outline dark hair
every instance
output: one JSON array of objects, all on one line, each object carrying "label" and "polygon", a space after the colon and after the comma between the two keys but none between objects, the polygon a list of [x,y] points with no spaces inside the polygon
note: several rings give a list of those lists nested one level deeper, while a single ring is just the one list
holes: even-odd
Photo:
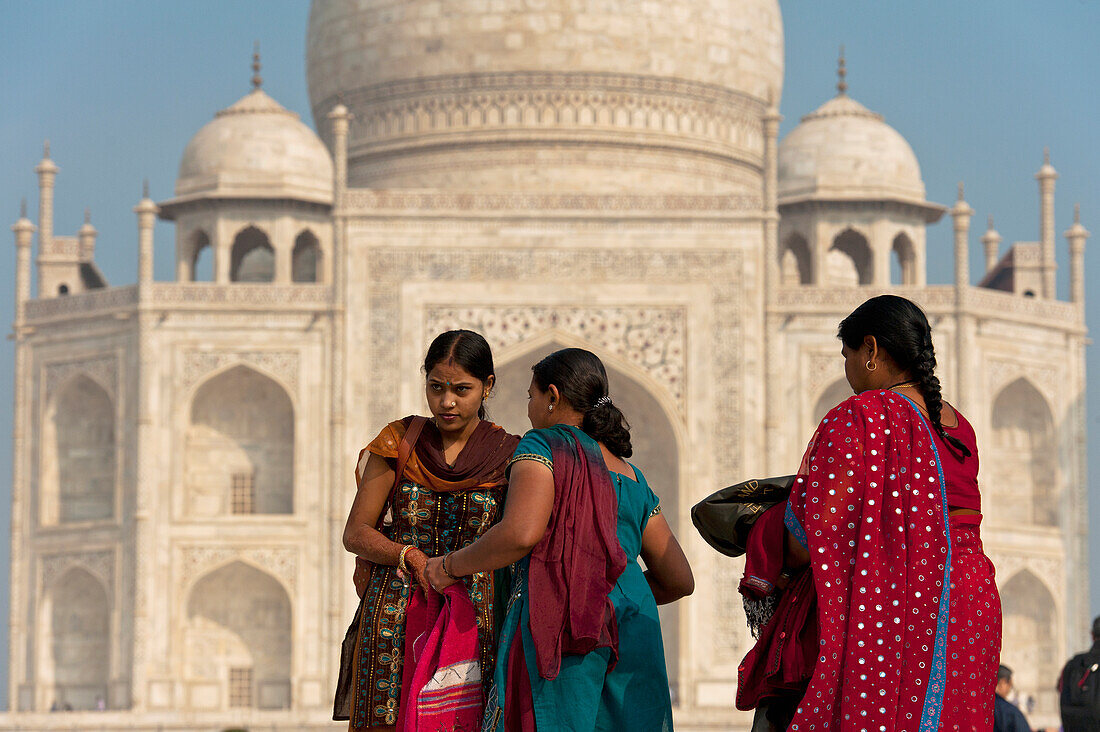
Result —
[{"label": "dark hair", "polygon": [[1002,664],[1000,664],[997,673],[997,680],[999,681],[1003,680],[1007,681],[1011,681],[1013,674],[1012,669]]},{"label": "dark hair", "polygon": [[930,325],[923,311],[910,300],[894,295],[881,295],[865,301],[839,324],[838,336],[849,349],[858,350],[867,336],[873,336],[879,347],[885,350],[901,370],[908,373],[923,396],[932,426],[940,436],[954,448],[968,457],[971,451],[958,439],[946,433],[941,421],[942,403],[940,383],[935,374],[936,363]]},{"label": "dark hair", "polygon": [[[495,373],[491,349],[484,337],[473,331],[460,329],[443,332],[434,339],[428,349],[423,366],[425,374],[429,374],[434,367],[442,362],[452,362],[485,384]],[[483,403],[478,412],[479,418],[484,419],[487,414]]]},{"label": "dark hair", "polygon": [[1093,619],[1092,630],[1092,635],[1095,640],[1100,640],[1100,615]]},{"label": "dark hair", "polygon": [[547,391],[551,384],[557,387],[562,399],[583,415],[581,429],[592,438],[605,445],[613,455],[624,459],[632,455],[629,427],[624,415],[610,400],[606,371],[601,361],[595,354],[581,348],[567,348],[551,353],[532,367],[534,381],[540,390]]}]

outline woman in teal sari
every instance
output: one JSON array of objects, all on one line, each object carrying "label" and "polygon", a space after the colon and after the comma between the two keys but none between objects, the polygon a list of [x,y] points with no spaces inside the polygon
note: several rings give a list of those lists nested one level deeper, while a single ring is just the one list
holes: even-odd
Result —
[{"label": "woman in teal sari", "polygon": [[[690,594],[695,588],[690,566],[660,510],[659,501],[640,472],[624,460],[632,454],[629,429],[622,414],[610,399],[605,369],[596,355],[582,349],[563,349],[534,365],[528,413],[533,428],[521,441],[510,464],[509,491],[502,520],[467,547],[428,562],[427,577],[438,591],[466,575],[513,565],[513,586],[501,632],[497,666],[482,730],[525,732],[640,729],[654,732],[672,729],[671,707],[657,607]],[[640,555],[647,568],[644,572],[636,561]]]}]

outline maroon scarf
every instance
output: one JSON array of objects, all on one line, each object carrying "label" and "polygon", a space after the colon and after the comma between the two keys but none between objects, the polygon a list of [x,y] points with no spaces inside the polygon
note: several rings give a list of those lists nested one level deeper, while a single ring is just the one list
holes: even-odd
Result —
[{"label": "maroon scarf", "polygon": [[537,669],[542,678],[555,679],[560,671],[561,655],[588,653],[600,647],[609,647],[612,653],[609,671],[616,663],[618,638],[614,606],[608,596],[628,562],[617,537],[617,499],[599,445],[581,431],[560,425],[541,431],[551,447],[553,464],[554,502],[548,530],[530,554],[528,582],[531,613],[530,626],[535,648]]}]

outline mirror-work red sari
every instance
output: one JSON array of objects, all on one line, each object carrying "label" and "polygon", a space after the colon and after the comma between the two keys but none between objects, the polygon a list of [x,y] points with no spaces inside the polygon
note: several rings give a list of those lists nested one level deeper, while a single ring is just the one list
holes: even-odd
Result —
[{"label": "mirror-work red sari", "polygon": [[817,603],[821,645],[812,678],[789,730],[855,730],[932,732],[940,728],[947,685],[952,543],[943,473],[931,429],[909,399],[888,390],[858,394],[832,410],[823,420],[809,448],[787,504],[785,526],[808,551]]}]

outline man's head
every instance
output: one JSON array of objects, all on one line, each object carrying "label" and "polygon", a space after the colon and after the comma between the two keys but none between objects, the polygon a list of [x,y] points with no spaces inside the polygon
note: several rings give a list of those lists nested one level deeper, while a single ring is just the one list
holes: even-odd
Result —
[{"label": "man's head", "polygon": [[995,689],[996,693],[1004,699],[1012,692],[1012,670],[1003,664],[999,666],[997,674],[997,681]]},{"label": "man's head", "polygon": [[1092,626],[1092,637],[1093,641],[1100,641],[1100,616],[1097,616],[1094,620]]}]

